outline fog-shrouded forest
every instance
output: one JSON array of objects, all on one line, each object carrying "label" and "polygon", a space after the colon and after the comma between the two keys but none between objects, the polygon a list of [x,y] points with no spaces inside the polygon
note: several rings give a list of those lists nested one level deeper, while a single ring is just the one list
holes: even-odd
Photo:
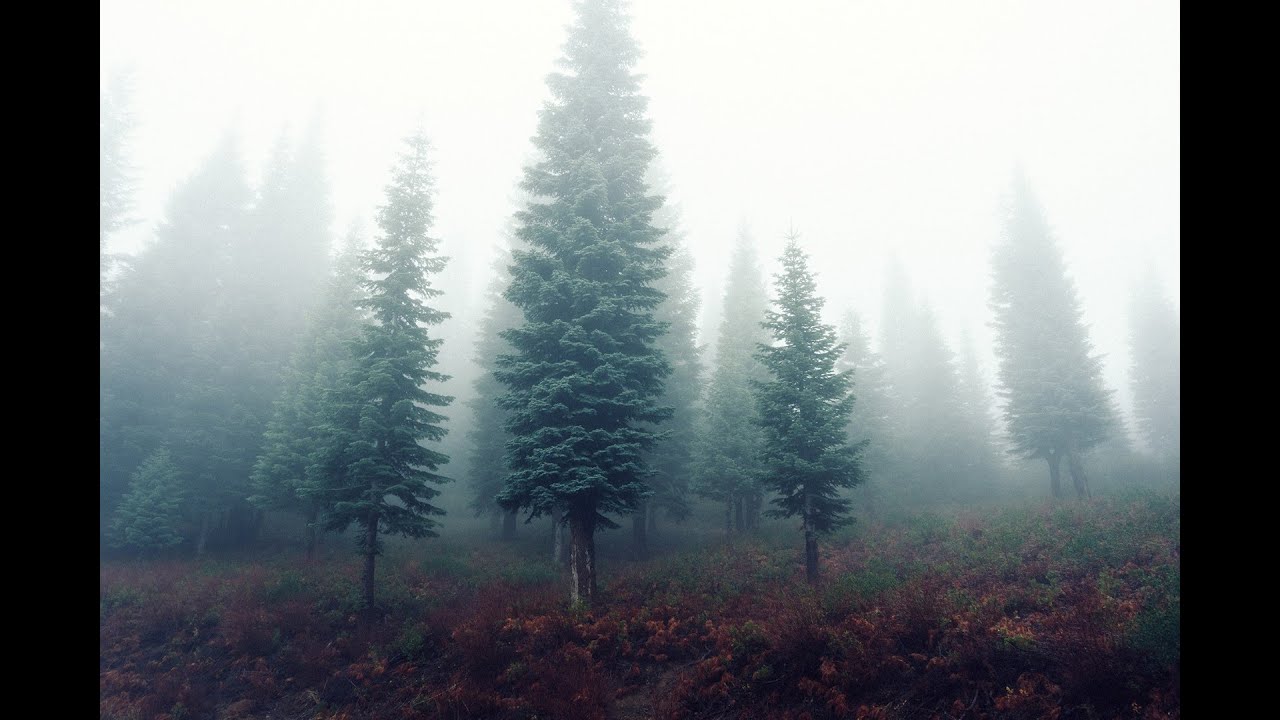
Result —
[{"label": "fog-shrouded forest", "polygon": [[110,718],[1180,718],[1179,8],[1157,3],[758,3],[580,0],[535,3],[219,4],[116,0],[101,5],[100,164],[100,717]]}]

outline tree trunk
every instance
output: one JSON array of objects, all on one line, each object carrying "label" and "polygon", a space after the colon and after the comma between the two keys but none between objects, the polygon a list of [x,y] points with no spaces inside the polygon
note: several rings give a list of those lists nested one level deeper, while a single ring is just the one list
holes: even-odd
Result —
[{"label": "tree trunk", "polygon": [[1078,451],[1072,450],[1067,453],[1068,468],[1073,480],[1078,499],[1091,499],[1091,494],[1088,487],[1088,481]]},{"label": "tree trunk", "polygon": [[596,576],[594,538],[594,518],[570,514],[571,537],[570,542],[571,602],[583,603],[589,606],[594,602],[596,594]]},{"label": "tree trunk", "polygon": [[816,584],[818,580],[818,556],[817,537],[810,520],[811,506],[810,497],[806,494],[803,526],[805,541],[806,578],[809,584]]},{"label": "tree trunk", "polygon": [[365,559],[363,577],[363,589],[365,610],[370,611],[374,608],[375,592],[375,567],[377,551],[377,539],[379,518],[375,515],[368,525],[365,541]]},{"label": "tree trunk", "polygon": [[1061,454],[1056,451],[1050,451],[1046,456],[1046,460],[1049,466],[1052,495],[1055,499],[1061,498],[1061,483],[1060,468]]},{"label": "tree trunk", "polygon": [[740,497],[735,499],[734,506],[734,513],[735,525],[737,532],[741,533],[745,531],[744,518],[744,499]]},{"label": "tree trunk", "polygon": [[308,510],[306,518],[305,536],[306,548],[306,560],[309,564],[313,560],[317,543],[317,530],[318,510],[313,507]]},{"label": "tree trunk", "polygon": [[517,536],[517,513],[513,511],[511,512],[504,512],[502,520],[503,522],[501,539],[504,541],[514,541]]},{"label": "tree trunk", "polygon": [[656,518],[657,518],[657,507],[649,506],[647,515],[648,527],[648,532],[651,534],[656,534],[657,528]]},{"label": "tree trunk", "polygon": [[558,507],[552,510],[552,531],[553,537],[552,560],[554,564],[563,564],[564,560],[563,523],[563,513]]},{"label": "tree trunk", "polygon": [[632,517],[633,541],[633,557],[637,560],[644,560],[648,559],[648,554],[646,530],[646,516],[648,507],[648,503],[642,503]]},{"label": "tree trunk", "polygon": [[733,500],[731,499],[727,499],[725,507],[725,529],[727,537],[731,537],[733,528],[732,520]]}]

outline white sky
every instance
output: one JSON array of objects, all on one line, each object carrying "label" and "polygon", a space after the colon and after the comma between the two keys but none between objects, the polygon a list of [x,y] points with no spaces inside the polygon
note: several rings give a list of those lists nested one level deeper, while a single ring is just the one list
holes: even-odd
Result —
[{"label": "white sky", "polygon": [[[878,333],[883,270],[894,252],[940,315],[954,351],[962,327],[971,331],[993,376],[988,320],[989,250],[1000,233],[999,207],[1015,164],[1021,161],[1049,215],[1081,294],[1095,347],[1107,355],[1107,380],[1128,409],[1128,294],[1150,262],[1180,307],[1180,9],[1176,1],[852,0],[632,0],[633,33],[646,53],[640,65],[658,146],[680,204],[706,305],[718,305],[729,246],[744,220],[772,265],[787,226],[794,224],[814,262],[831,321],[850,306]],[[436,149],[436,233],[476,293],[512,210],[511,201],[571,14],[570,0],[252,0],[104,0],[101,4],[101,75],[127,65],[135,72],[134,112],[140,124],[131,152],[140,179],[137,213],[145,221],[116,238],[116,251],[135,252],[161,218],[168,193],[202,161],[227,126],[238,126],[254,179],[280,132],[302,130],[315,107],[325,107],[336,232],[358,215],[369,226],[402,138],[420,117]]]}]

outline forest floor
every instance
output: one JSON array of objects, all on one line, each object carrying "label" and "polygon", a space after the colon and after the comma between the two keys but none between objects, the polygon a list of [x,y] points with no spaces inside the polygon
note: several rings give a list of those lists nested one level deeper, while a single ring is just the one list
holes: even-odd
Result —
[{"label": "forest floor", "polygon": [[800,533],[784,523],[728,543],[715,533],[666,528],[654,538],[652,560],[626,561],[624,531],[602,535],[600,600],[593,609],[569,606],[566,581],[540,536],[508,544],[480,538],[390,543],[378,566],[379,613],[370,621],[359,612],[359,561],[347,540],[331,541],[311,564],[292,548],[267,557],[102,562],[100,573],[100,716],[105,720],[171,719],[542,718],[559,720],[622,718],[1180,718],[1180,511],[1177,496],[1147,494],[995,510],[924,513],[891,521],[863,521],[824,542],[820,584],[805,584]]}]

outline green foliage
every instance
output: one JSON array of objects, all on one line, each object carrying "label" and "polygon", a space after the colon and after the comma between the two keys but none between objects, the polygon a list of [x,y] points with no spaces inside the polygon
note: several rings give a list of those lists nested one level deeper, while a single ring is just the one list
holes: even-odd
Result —
[{"label": "green foliage", "polygon": [[992,295],[1001,398],[1013,452],[1028,458],[1052,458],[1077,455],[1109,438],[1115,422],[1110,393],[1103,385],[1101,357],[1092,351],[1074,283],[1067,276],[1065,262],[1044,215],[1025,178],[1019,174],[1015,181],[1002,239],[994,251]]},{"label": "green foliage", "polygon": [[314,428],[323,423],[327,396],[354,366],[349,344],[360,334],[362,315],[356,306],[364,277],[360,262],[360,240],[353,230],[337,260],[323,300],[311,317],[308,330],[285,375],[284,387],[264,436],[262,452],[255,463],[251,479],[254,494],[249,499],[259,508],[297,513],[311,522],[320,507],[306,496],[307,470],[318,448]]},{"label": "green foliage", "polygon": [[665,240],[671,249],[667,274],[654,285],[665,296],[654,312],[655,319],[666,326],[666,332],[659,336],[656,344],[669,363],[671,372],[657,401],[659,405],[672,408],[672,417],[665,425],[666,433],[644,457],[654,471],[648,482],[653,494],[649,502],[652,512],[662,508],[670,520],[685,520],[691,512],[687,498],[700,402],[702,369],[699,349],[696,344],[699,300],[693,281],[694,261],[679,226],[680,218],[676,208],[668,202],[654,214],[654,223],[666,229]]},{"label": "green foliage", "polygon": [[[444,417],[428,408],[445,406],[453,399],[424,389],[425,384],[443,382],[447,377],[433,369],[441,340],[429,337],[427,328],[448,316],[424,303],[440,293],[430,285],[430,276],[443,270],[446,260],[435,253],[439,241],[430,237],[432,180],[429,171],[428,142],[421,132],[409,137],[377,219],[382,232],[375,247],[363,255],[368,294],[359,305],[370,312],[371,320],[350,347],[355,362],[328,396],[303,495],[321,505],[327,529],[342,531],[354,522],[366,531],[358,538],[365,553],[379,553],[378,532],[416,537],[435,536],[436,518],[445,512],[429,502],[440,492],[432,486],[447,480],[435,471],[449,459],[419,441],[438,442],[445,435]],[[366,539],[370,530],[375,537],[371,546]]]},{"label": "green foliage", "polygon": [[128,490],[119,507],[111,527],[109,542],[114,547],[140,551],[155,551],[175,546],[183,541],[178,529],[180,520],[179,508],[182,496],[179,472],[167,450],[161,449],[152,453],[141,465],[132,478]]},{"label": "green foliage", "polygon": [[112,313],[102,321],[100,462],[103,506],[110,510],[123,494],[129,477],[154,450],[165,446],[180,474],[190,514],[198,518],[248,494],[237,488],[231,458],[237,438],[231,431],[242,415],[226,393],[219,334],[223,299],[221,284],[237,236],[247,228],[250,194],[233,135],[229,134],[194,175],[176,189],[168,202],[165,221],[156,231],[156,240],[142,250],[121,273],[112,296]]},{"label": "green foliage", "polygon": [[760,424],[764,431],[763,458],[767,487],[781,496],[772,501],[777,507],[773,514],[780,517],[801,516],[806,529],[823,533],[851,522],[849,501],[840,496],[840,489],[854,487],[864,480],[860,462],[860,446],[850,443],[845,431],[854,405],[849,371],[838,372],[834,365],[845,348],[836,341],[834,328],[821,322],[822,299],[816,294],[816,285],[808,267],[808,260],[792,234],[782,256],[783,271],[776,276],[777,310],[767,310],[764,326],[772,332],[774,345],[761,345],[756,356],[772,376],[768,382],[754,382]]},{"label": "green foliage", "polygon": [[754,243],[744,230],[739,234],[729,261],[727,281],[713,367],[701,422],[701,430],[695,450],[694,490],[698,495],[714,500],[732,504],[759,493],[761,484],[759,457],[762,436],[751,382],[766,380],[767,372],[754,355],[758,345],[768,340],[768,334],[759,323],[769,305],[765,285],[757,260]]},{"label": "green foliage", "polygon": [[117,74],[112,77],[109,86],[100,95],[100,301],[104,300],[107,293],[107,277],[116,259],[106,249],[108,237],[130,223],[136,185],[127,152],[135,127],[135,121],[132,114],[132,77],[128,74]]},{"label": "green foliage", "polygon": [[650,128],[637,76],[630,71],[639,55],[620,4],[614,0],[592,0],[580,4],[561,65],[568,71],[548,76],[552,99],[543,109],[535,142],[542,159],[526,169],[522,186],[535,200],[518,213],[517,236],[526,246],[513,252],[512,281],[504,296],[523,312],[523,323],[502,334],[514,350],[499,357],[497,377],[508,389],[501,403],[508,412],[510,474],[498,501],[507,510],[524,509],[533,518],[564,507],[567,518],[590,529],[617,525],[603,513],[630,513],[649,492],[646,483],[651,471],[642,457],[659,436],[651,425],[667,419],[672,411],[657,404],[670,368],[656,342],[666,328],[653,315],[664,294],[653,286],[665,273],[669,250],[652,218],[663,199],[649,194],[643,179],[655,152],[646,137]]},{"label": "green foliage", "polygon": [[520,310],[502,295],[511,282],[510,265],[512,259],[510,249],[500,248],[488,290],[487,307],[477,332],[474,361],[480,371],[474,384],[475,396],[470,402],[473,413],[473,425],[467,436],[471,446],[469,469],[471,492],[470,507],[477,517],[495,515],[503,512],[495,500],[504,487],[508,469],[505,461],[506,445],[510,437],[506,429],[509,413],[498,404],[504,388],[494,374],[498,357],[512,350],[501,334],[520,323]]},{"label": "green foliage", "polygon": [[1165,296],[1158,280],[1151,270],[1132,301],[1130,342],[1133,361],[1131,367],[1131,383],[1134,401],[1134,414],[1146,445],[1158,457],[1176,462],[1180,455],[1180,325],[1176,309]]}]

